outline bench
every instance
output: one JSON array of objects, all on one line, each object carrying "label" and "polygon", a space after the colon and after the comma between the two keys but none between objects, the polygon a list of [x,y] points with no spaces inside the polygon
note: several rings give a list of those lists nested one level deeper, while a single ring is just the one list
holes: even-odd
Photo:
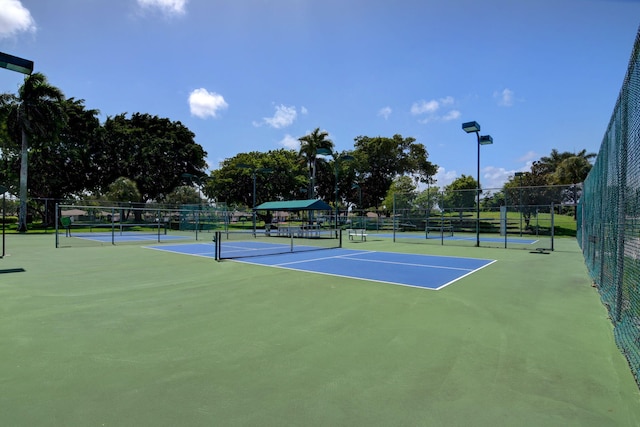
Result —
[{"label": "bench", "polygon": [[348,229],[348,234],[349,240],[354,240],[354,238],[358,238],[362,241],[366,241],[367,234],[365,229]]},{"label": "bench", "polygon": [[400,223],[399,226],[400,231],[405,232],[403,231],[412,230],[416,230],[417,228],[418,227],[414,224],[410,223]]}]

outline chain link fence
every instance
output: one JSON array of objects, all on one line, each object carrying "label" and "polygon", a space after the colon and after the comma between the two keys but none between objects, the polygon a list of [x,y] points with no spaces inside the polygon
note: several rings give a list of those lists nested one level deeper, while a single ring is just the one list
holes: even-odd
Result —
[{"label": "chain link fence", "polygon": [[636,380],[639,381],[640,363],[640,33],[639,29],[626,75],[609,124],[604,136],[596,162],[584,183],[584,192],[580,201],[578,217],[578,239],[583,251],[587,267],[613,322],[616,342],[627,358]]}]

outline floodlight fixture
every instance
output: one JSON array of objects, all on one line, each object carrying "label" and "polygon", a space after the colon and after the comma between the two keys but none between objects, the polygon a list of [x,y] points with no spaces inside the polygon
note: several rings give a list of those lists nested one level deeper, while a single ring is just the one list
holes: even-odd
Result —
[{"label": "floodlight fixture", "polygon": [[31,75],[33,71],[34,65],[33,61],[25,59],[4,53],[0,51],[0,67],[27,75]]},{"label": "floodlight fixture", "polygon": [[479,137],[479,141],[478,141],[480,145],[489,145],[493,144],[493,138],[489,135],[484,135]]},{"label": "floodlight fixture", "polygon": [[473,121],[469,122],[467,122],[462,124],[462,128],[466,133],[479,132],[480,130],[480,126],[477,122]]},{"label": "floodlight fixture", "polygon": [[479,226],[480,222],[480,195],[481,191],[480,180],[480,146],[493,144],[493,138],[489,135],[485,135],[481,136],[479,133],[481,128],[479,124],[475,121],[462,123],[462,129],[467,133],[475,133],[477,138],[477,180],[476,199],[477,197],[476,206],[476,246],[480,246]]}]

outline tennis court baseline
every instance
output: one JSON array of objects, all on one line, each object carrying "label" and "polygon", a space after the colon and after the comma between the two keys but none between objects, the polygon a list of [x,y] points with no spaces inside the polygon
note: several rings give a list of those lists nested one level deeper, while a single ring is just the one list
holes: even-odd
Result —
[{"label": "tennis court baseline", "polygon": [[[304,252],[295,252],[287,254],[269,255],[233,260],[237,262],[349,278],[434,290],[439,290],[495,262],[497,260],[386,252],[345,249],[329,249],[320,251]],[[214,258],[214,244],[190,244],[147,246],[147,248],[183,254]]]}]

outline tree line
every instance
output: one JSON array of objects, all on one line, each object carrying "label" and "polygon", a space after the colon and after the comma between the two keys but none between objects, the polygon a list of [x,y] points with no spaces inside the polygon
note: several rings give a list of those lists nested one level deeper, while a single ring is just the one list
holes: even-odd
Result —
[{"label": "tree line", "polygon": [[43,222],[51,224],[55,211],[52,205],[57,201],[100,199],[122,200],[138,203],[200,203],[202,196],[231,205],[252,206],[254,197],[259,201],[299,198],[321,198],[334,203],[344,203],[357,184],[362,196],[361,206],[379,206],[394,178],[399,175],[411,174],[417,182],[429,182],[438,169],[428,159],[426,148],[409,136],[375,137],[360,136],[355,139],[354,150],[342,153],[336,152],[327,132],[316,129],[308,135],[300,137],[300,151],[282,149],[265,152],[241,153],[222,162],[219,168],[206,174],[206,152],[195,140],[195,134],[180,122],[144,113],[119,114],[99,123],[99,110],[87,109],[82,99],[68,98],[41,73],[35,73],[26,77],[17,94],[5,93],[0,95],[0,181],[9,193],[19,197],[18,231],[27,231],[27,199],[31,200],[30,210],[42,213]]},{"label": "tree line", "polygon": [[[54,217],[53,203],[60,201],[98,199],[143,203],[152,202],[178,204],[201,203],[203,197],[233,206],[251,207],[264,201],[319,198],[338,206],[361,209],[389,207],[394,194],[405,194],[406,203],[431,208],[435,202],[417,190],[419,186],[431,186],[432,195],[440,189],[432,186],[438,166],[429,161],[426,147],[411,137],[357,136],[352,149],[338,152],[328,133],[319,128],[299,138],[300,150],[279,149],[262,152],[241,153],[222,161],[218,168],[206,174],[206,152],[195,140],[195,134],[180,122],[144,113],[120,114],[99,122],[99,110],[87,109],[82,99],[66,98],[61,90],[51,85],[43,74],[35,73],[26,77],[17,94],[0,93],[0,183],[20,199],[18,230],[27,231],[27,199],[31,199],[30,209],[41,214],[43,222],[51,224]],[[540,185],[581,182],[589,171],[594,154],[560,152],[553,150],[551,155],[534,162],[531,171],[510,180],[504,188],[516,185]],[[476,188],[477,182],[471,177],[464,175],[445,188],[451,191]],[[500,204],[500,194],[494,194],[488,199]]]}]

